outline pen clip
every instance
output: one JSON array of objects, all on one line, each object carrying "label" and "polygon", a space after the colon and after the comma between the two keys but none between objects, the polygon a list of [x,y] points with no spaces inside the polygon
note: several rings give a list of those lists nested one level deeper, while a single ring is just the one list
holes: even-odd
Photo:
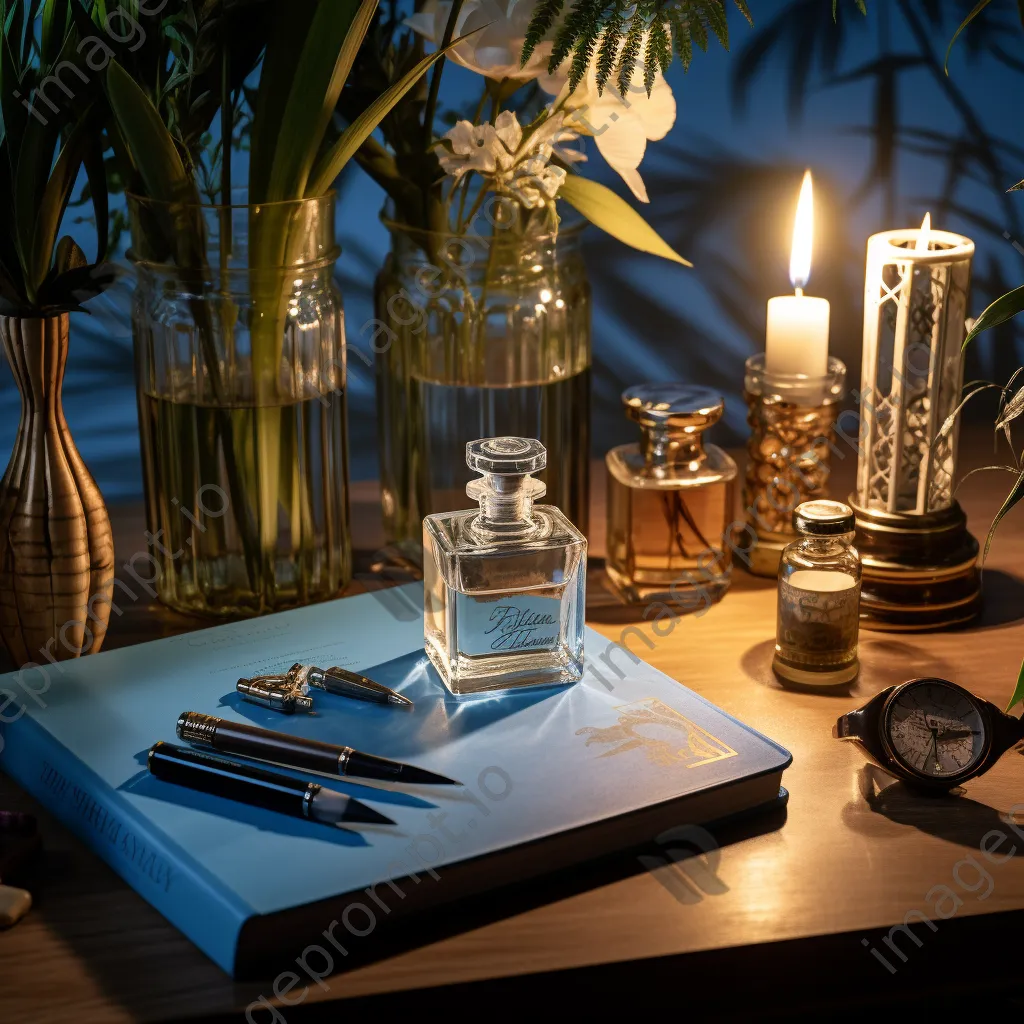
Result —
[{"label": "pen clip", "polygon": [[297,710],[310,710],[313,706],[313,701],[304,685],[292,677],[292,672],[284,676],[261,676],[239,679],[235,688],[248,702],[290,715]]},{"label": "pen clip", "polygon": [[333,694],[345,697],[366,700],[375,698],[386,703],[391,690],[361,674],[336,666],[325,669],[309,666],[295,665],[289,675],[302,669],[301,676],[307,687],[314,687]]}]

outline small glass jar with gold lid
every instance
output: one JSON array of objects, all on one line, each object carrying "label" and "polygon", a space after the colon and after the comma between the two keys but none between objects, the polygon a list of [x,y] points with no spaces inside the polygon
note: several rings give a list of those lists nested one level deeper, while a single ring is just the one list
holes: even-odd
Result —
[{"label": "small glass jar with gold lid", "polygon": [[848,505],[831,499],[803,502],[793,512],[793,525],[800,537],[783,550],[779,566],[777,634],[773,669],[781,679],[802,685],[835,685],[851,682],[859,671],[858,651],[861,560],[854,543],[854,513]]}]

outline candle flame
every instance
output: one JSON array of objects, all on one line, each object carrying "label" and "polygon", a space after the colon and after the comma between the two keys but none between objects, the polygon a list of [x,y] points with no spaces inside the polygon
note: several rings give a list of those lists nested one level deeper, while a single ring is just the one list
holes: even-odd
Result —
[{"label": "candle flame", "polygon": [[803,176],[794,224],[790,265],[790,280],[800,294],[807,283],[810,275],[813,240],[814,221],[813,214],[813,186],[811,173],[808,169]]},{"label": "candle flame", "polygon": [[931,225],[931,219],[930,212],[927,212],[924,217],[922,223],[915,245],[915,252],[927,252],[929,249]]}]

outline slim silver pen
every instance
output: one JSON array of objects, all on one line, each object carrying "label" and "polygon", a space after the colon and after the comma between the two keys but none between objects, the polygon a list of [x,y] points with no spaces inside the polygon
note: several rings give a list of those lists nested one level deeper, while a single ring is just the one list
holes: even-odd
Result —
[{"label": "slim silver pen", "polygon": [[248,701],[287,714],[300,710],[309,711],[314,707],[310,690],[317,689],[340,696],[412,710],[413,702],[399,693],[360,674],[338,667],[323,669],[315,666],[296,663],[284,674],[240,678],[236,684],[237,691]]}]

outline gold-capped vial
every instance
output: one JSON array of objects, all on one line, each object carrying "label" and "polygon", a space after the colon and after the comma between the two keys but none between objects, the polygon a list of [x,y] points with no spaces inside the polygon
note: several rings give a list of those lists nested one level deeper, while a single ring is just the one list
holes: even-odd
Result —
[{"label": "gold-capped vial", "polygon": [[801,503],[793,512],[793,526],[798,533],[816,536],[833,536],[853,533],[855,528],[855,520],[852,508],[843,502],[822,499]]},{"label": "gold-capped vial", "polygon": [[779,570],[777,633],[773,669],[782,680],[804,686],[825,686],[849,683],[859,672],[858,650],[861,567],[859,554],[854,546],[854,514],[849,505],[833,500],[820,499],[801,503],[793,512],[793,524],[800,537],[782,551]]}]

